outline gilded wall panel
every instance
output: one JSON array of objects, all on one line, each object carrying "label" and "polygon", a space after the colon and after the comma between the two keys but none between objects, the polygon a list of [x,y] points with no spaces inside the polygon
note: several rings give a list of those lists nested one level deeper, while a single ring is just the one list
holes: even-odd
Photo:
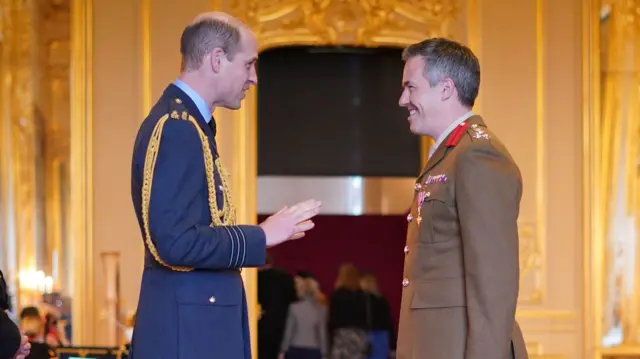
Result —
[{"label": "gilded wall panel", "polygon": [[640,0],[593,0],[585,1],[584,36],[585,45],[584,60],[586,70],[583,75],[585,83],[585,190],[586,204],[585,219],[589,237],[588,248],[585,252],[585,260],[588,266],[585,294],[590,322],[586,328],[590,357],[630,357],[640,355],[640,289],[639,262],[640,224],[640,179],[638,172],[640,112],[637,107],[640,97]]},{"label": "gilded wall panel", "polygon": [[519,224],[519,231],[520,249],[519,256],[520,262],[520,289],[519,302],[526,304],[535,304],[541,302],[543,295],[543,271],[544,267],[543,242],[544,238],[538,234],[539,230],[535,223],[521,221]]},{"label": "gilded wall panel", "polygon": [[582,224],[580,154],[582,147],[581,123],[580,32],[581,0],[530,0],[514,2],[499,0],[467,0],[462,3],[466,11],[454,22],[462,27],[451,31],[458,34],[466,34],[466,41],[479,56],[482,68],[481,105],[476,108],[490,127],[506,145],[521,169],[524,188],[519,221],[521,278],[517,318],[528,342],[538,343],[531,350],[532,357],[563,357],[569,359],[583,359],[583,273],[582,252],[583,248]]},{"label": "gilded wall panel", "polygon": [[70,294],[61,287],[62,274],[70,276],[68,267],[62,265],[61,258],[69,260],[69,256],[62,254],[66,237],[64,233],[66,214],[69,175],[65,170],[69,164],[69,70],[70,62],[68,1],[57,2],[4,0],[2,4],[2,112],[0,116],[2,127],[1,135],[3,145],[1,167],[2,194],[0,198],[0,205],[3,209],[3,248],[12,258],[7,258],[12,292],[18,292],[19,306],[38,304],[42,299],[41,295],[55,290]]},{"label": "gilded wall panel", "polygon": [[37,208],[37,179],[36,175],[39,124],[35,115],[34,106],[39,74],[37,67],[38,55],[37,50],[38,40],[34,22],[37,15],[35,4],[30,1],[13,2],[10,14],[12,21],[12,34],[7,39],[11,49],[10,61],[13,70],[10,75],[11,81],[11,109],[9,113],[12,142],[11,154],[13,166],[10,170],[13,184],[15,229],[18,249],[18,266],[20,270],[33,270],[38,267],[42,258],[38,258],[40,253],[39,228]]}]

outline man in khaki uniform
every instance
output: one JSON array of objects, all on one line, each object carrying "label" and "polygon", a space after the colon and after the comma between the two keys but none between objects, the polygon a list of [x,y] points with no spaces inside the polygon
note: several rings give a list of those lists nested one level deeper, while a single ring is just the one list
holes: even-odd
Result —
[{"label": "man in khaki uniform", "polygon": [[479,91],[480,71],[478,60],[468,48],[447,39],[431,39],[409,46],[404,53],[403,91],[398,103],[409,110],[410,129],[415,135],[429,136],[436,141],[427,164],[416,182],[414,201],[409,215],[397,355],[397,359],[520,359],[528,357],[521,332],[515,320],[519,283],[518,235],[517,222],[522,191],[522,184],[520,172],[504,145],[488,130],[482,118],[470,112]]}]

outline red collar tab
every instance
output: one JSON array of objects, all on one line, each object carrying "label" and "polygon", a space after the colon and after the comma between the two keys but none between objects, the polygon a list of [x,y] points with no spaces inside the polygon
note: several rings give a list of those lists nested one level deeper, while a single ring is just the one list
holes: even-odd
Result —
[{"label": "red collar tab", "polygon": [[452,132],[448,138],[445,144],[448,147],[455,147],[458,143],[462,137],[462,136],[466,131],[468,127],[468,123],[465,121],[458,125]]}]

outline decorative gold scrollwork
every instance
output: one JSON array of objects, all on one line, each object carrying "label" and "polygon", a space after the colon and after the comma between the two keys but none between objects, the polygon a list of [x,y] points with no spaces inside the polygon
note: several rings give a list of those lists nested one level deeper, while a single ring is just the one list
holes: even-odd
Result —
[{"label": "decorative gold scrollwork", "polygon": [[518,300],[523,304],[535,304],[539,303],[543,296],[542,277],[544,274],[542,269],[544,261],[543,262],[541,237],[537,236],[535,223],[519,223],[519,253],[520,277],[521,283],[526,283],[525,287],[526,291],[522,292]]},{"label": "decorative gold scrollwork", "polygon": [[438,0],[318,0],[237,0],[232,2],[225,8],[218,2],[217,7],[236,15],[248,24],[258,36],[262,49],[281,46],[299,45],[364,46],[370,47],[381,46],[402,46],[432,36],[446,36],[449,23],[455,16],[460,6],[458,0],[450,1]]}]

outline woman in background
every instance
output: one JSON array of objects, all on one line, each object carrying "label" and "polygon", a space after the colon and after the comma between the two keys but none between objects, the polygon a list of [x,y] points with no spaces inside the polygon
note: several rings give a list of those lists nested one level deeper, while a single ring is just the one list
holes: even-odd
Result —
[{"label": "woman in background", "polygon": [[361,277],[361,286],[367,295],[367,318],[371,348],[368,359],[387,359],[394,356],[396,342],[395,333],[390,307],[388,300],[380,293],[377,279],[373,273],[368,272],[364,272]]},{"label": "woman in background", "polygon": [[53,313],[48,313],[45,315],[45,319],[44,334],[45,341],[51,348],[69,346],[70,344],[68,340],[64,334],[64,322],[60,322],[58,315]]},{"label": "woman in background", "polygon": [[328,306],[326,295],[321,291],[320,286],[316,278],[309,276],[306,280],[306,284],[308,287],[310,292],[315,294],[314,295],[314,296],[318,303],[319,303],[324,307]]},{"label": "woman in background", "polygon": [[368,355],[370,349],[367,332],[366,297],[360,286],[360,275],[358,270],[353,264],[344,264],[339,270],[335,291],[331,294],[329,302],[329,333],[331,340],[331,359],[365,359]]},{"label": "woman in background", "polygon": [[324,305],[318,301],[318,287],[313,283],[317,283],[311,275],[306,273],[298,273],[299,279],[297,285],[299,300],[290,305],[283,339],[279,359],[322,359],[327,357],[328,347],[328,343],[326,331],[326,309]]}]

